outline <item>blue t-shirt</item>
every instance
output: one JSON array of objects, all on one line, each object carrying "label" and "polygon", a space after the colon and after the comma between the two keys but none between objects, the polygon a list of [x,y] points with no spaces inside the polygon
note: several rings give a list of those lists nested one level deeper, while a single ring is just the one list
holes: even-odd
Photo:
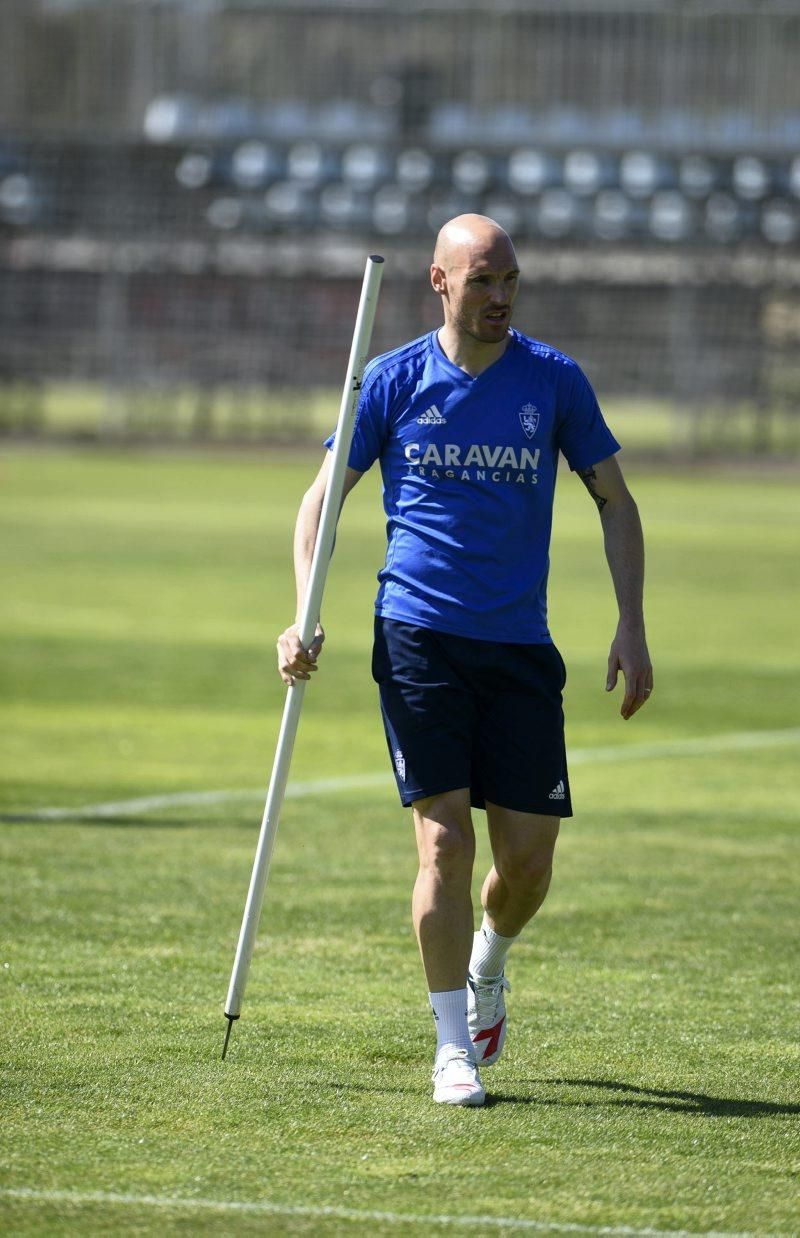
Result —
[{"label": "blue t-shirt", "polygon": [[350,467],[363,473],[380,460],[389,545],[376,602],[377,615],[457,635],[502,642],[541,643],[549,641],[546,594],[553,501],[559,450],[573,469],[584,470],[620,449],[607,427],[587,379],[573,359],[514,330],[503,356],[474,378],[447,359],[434,332],[373,360],[365,371],[349,459]]}]

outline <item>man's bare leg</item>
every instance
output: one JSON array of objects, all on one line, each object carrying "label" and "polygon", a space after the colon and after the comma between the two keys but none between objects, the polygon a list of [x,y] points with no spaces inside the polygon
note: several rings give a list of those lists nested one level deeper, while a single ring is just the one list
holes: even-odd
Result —
[{"label": "man's bare leg", "polygon": [[471,887],[475,848],[468,789],[462,789],[417,801],[413,807],[419,859],[419,871],[413,894],[413,918],[429,989],[429,997],[437,1029],[437,1046],[433,1074],[433,1099],[439,1103],[471,1106],[484,1104],[485,1092],[478,1073],[468,1023],[467,973],[473,936],[473,917]]},{"label": "man's bare leg", "polygon": [[518,812],[487,803],[487,812],[494,863],[484,882],[481,897],[484,910],[483,922],[474,938],[469,968],[468,1019],[472,1043],[479,1063],[488,1066],[497,1061],[502,1052],[507,1030],[505,992],[510,987],[504,973],[507,955],[518,935],[544,901],[550,884],[554,849],[559,827],[559,818]]},{"label": "man's bare leg", "polygon": [[414,820],[419,858],[419,870],[413,893],[412,915],[429,989],[432,993],[465,987],[474,926],[471,889],[475,850],[475,840],[470,808],[469,790],[465,788],[420,800],[413,805]]},{"label": "man's bare leg", "polygon": [[551,881],[554,850],[559,830],[560,818],[520,812],[487,803],[488,828],[494,862],[482,886],[481,901],[492,930],[504,937],[516,937],[544,903]]}]

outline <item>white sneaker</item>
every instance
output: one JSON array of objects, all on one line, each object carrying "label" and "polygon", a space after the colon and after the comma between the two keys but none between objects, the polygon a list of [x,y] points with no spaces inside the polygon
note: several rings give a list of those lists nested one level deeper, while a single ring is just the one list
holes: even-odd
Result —
[{"label": "white sneaker", "polygon": [[467,1049],[456,1049],[451,1046],[444,1046],[437,1056],[433,1073],[434,1092],[433,1099],[438,1103],[466,1106],[480,1106],[484,1104],[486,1094],[480,1080],[476,1064]]},{"label": "white sneaker", "polygon": [[506,1037],[507,1025],[504,991],[510,991],[510,985],[504,975],[492,978],[480,978],[469,975],[467,985],[468,1007],[468,1024],[477,1062],[481,1066],[493,1065],[501,1055]]}]

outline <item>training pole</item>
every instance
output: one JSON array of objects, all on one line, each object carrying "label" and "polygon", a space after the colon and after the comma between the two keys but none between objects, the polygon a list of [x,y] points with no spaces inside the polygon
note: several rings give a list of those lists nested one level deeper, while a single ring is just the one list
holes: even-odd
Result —
[{"label": "training pole", "polygon": [[[383,258],[372,254],[367,260],[340,409],[330,467],[306,594],[300,619],[299,638],[305,649],[312,644],[321,610],[321,604],[341,506],[345,475],[362,378],[371,337],[383,269]],[[306,681],[296,679],[288,689],[237,948],[224,1011],[227,1022],[222,1056],[225,1060],[233,1022],[239,1018],[262,908],[264,893],[302,705]]]}]

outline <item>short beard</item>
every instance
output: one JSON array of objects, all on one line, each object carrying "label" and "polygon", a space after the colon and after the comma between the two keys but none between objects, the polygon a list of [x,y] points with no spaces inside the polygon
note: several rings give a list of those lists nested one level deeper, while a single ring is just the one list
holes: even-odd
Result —
[{"label": "short beard", "polygon": [[492,344],[499,343],[506,335],[510,326],[511,320],[511,313],[509,310],[509,315],[507,321],[503,324],[497,324],[498,329],[502,327],[502,334],[498,336],[494,336],[488,337],[480,333],[479,329],[474,329],[461,317],[453,319],[454,325],[458,331],[468,336],[479,343]]}]

